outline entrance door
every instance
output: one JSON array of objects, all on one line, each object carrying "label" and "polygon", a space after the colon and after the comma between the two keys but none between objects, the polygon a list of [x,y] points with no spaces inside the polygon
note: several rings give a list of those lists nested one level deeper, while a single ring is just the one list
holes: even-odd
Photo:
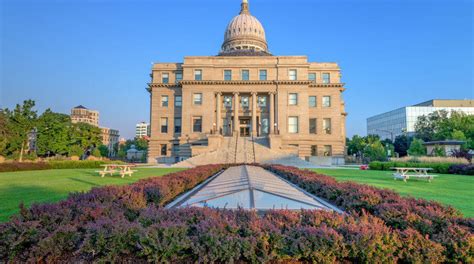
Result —
[{"label": "entrance door", "polygon": [[232,120],[230,118],[226,118],[224,119],[223,120],[223,135],[226,136],[232,136]]},{"label": "entrance door", "polygon": [[251,124],[250,124],[251,122],[249,118],[241,118],[240,121],[240,136],[243,137],[248,137],[250,136]]}]

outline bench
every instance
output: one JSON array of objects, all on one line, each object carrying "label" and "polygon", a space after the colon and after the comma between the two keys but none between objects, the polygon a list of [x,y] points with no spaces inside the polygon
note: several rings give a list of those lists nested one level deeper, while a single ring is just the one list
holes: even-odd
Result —
[{"label": "bench", "polygon": [[94,171],[97,172],[98,172],[101,177],[103,177],[108,174],[110,174],[110,176],[114,176],[112,175],[114,174],[118,171],[116,170],[103,170],[99,171]]},{"label": "bench", "polygon": [[439,175],[421,174],[406,174],[394,173],[393,176],[394,176],[394,180],[398,179],[402,179],[404,182],[408,182],[407,181],[410,177],[413,178],[428,179],[428,182],[432,182],[430,181],[434,179],[434,177],[436,177]]}]

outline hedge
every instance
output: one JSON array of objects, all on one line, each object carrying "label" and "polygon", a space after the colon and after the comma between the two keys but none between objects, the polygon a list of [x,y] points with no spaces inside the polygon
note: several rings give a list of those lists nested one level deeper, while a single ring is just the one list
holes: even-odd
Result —
[{"label": "hedge", "polygon": [[73,194],[65,201],[53,204],[34,205],[29,209],[21,207],[21,213],[6,223],[0,224],[0,262],[169,262],[173,263],[206,262],[222,263],[233,262],[264,262],[383,263],[424,263],[457,262],[470,263],[474,260],[473,219],[462,218],[457,210],[432,202],[401,197],[393,192],[353,183],[337,183],[333,178],[296,168],[273,165],[264,167],[302,187],[306,190],[330,201],[345,210],[345,214],[316,210],[291,211],[285,210],[272,210],[263,212],[240,210],[215,210],[207,208],[166,209],[162,208],[181,193],[192,188],[228,165],[208,165],[159,177],[141,180],[131,185],[95,188],[89,192]]},{"label": "hedge", "polygon": [[456,164],[450,166],[448,172],[451,174],[471,175],[474,175],[474,164]]},{"label": "hedge", "polygon": [[62,161],[58,161],[38,162],[10,162],[0,163],[0,172],[28,171],[33,170],[38,170],[61,169],[66,169],[89,168],[100,168],[102,164],[111,163],[123,163],[120,161],[113,161],[109,162],[103,161],[91,161],[87,160],[81,161],[75,161],[66,160]]},{"label": "hedge", "polygon": [[429,163],[407,162],[383,162],[375,161],[369,163],[369,168],[372,170],[391,170],[391,168],[395,167],[399,167],[422,168],[432,168],[434,173],[441,173],[445,174],[449,173],[449,167],[456,164],[450,163]]}]

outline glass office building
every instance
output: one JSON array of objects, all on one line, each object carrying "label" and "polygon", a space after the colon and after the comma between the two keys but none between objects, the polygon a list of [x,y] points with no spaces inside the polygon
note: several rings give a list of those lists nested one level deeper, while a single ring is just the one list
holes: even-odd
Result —
[{"label": "glass office building", "polygon": [[379,135],[381,139],[395,139],[396,136],[406,133],[412,136],[415,132],[415,125],[419,117],[438,111],[444,110],[448,112],[456,111],[465,113],[470,115],[474,115],[474,100],[432,100],[415,105],[401,108],[377,115],[367,118],[367,135]]}]

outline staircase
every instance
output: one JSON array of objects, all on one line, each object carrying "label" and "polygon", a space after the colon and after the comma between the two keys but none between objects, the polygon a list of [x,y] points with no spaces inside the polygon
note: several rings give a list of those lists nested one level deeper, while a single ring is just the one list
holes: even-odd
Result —
[{"label": "staircase", "polygon": [[173,167],[193,167],[208,164],[218,164],[225,163],[229,164],[234,163],[253,163],[280,164],[290,166],[294,166],[302,168],[310,168],[315,167],[315,165],[301,159],[294,154],[273,150],[270,149],[268,139],[264,138],[259,138],[234,136],[224,138],[220,149],[193,157],[173,165]]}]

